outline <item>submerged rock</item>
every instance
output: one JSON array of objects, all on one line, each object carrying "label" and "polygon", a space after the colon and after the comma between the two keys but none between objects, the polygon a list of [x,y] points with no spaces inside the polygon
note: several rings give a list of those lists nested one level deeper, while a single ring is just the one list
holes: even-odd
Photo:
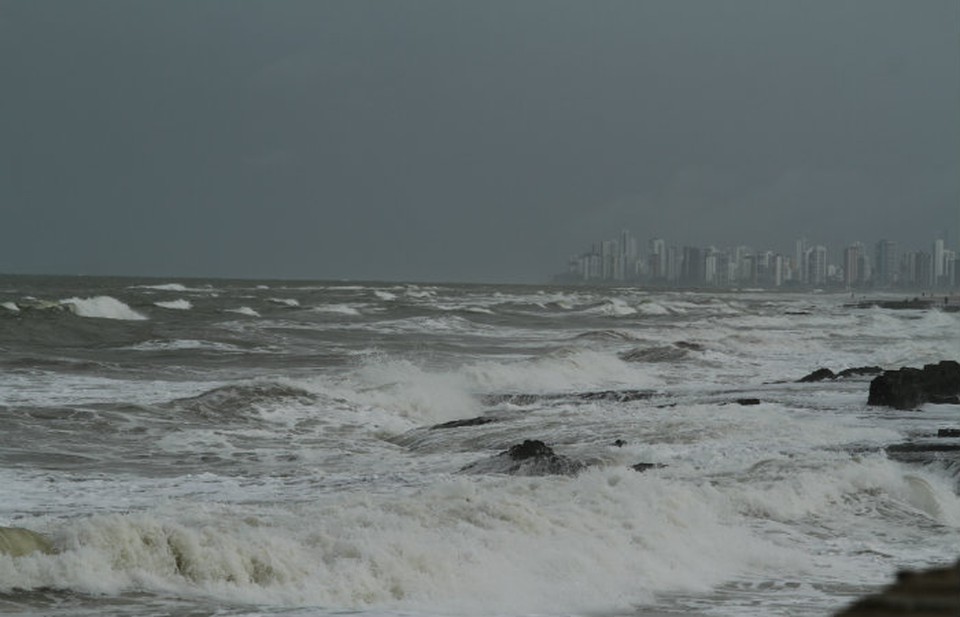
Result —
[{"label": "submerged rock", "polygon": [[836,374],[836,378],[847,378],[851,377],[875,375],[882,373],[883,369],[878,366],[864,366],[862,367],[854,367],[845,369]]},{"label": "submerged rock", "polygon": [[467,465],[460,471],[471,473],[498,473],[525,476],[560,475],[574,475],[586,467],[583,463],[555,453],[552,449],[540,440],[527,440],[515,445],[491,458]]},{"label": "submerged rock", "polygon": [[14,557],[19,557],[38,552],[45,554],[51,554],[55,552],[51,541],[41,534],[24,528],[14,527],[0,527],[0,553]]},{"label": "submerged rock", "polygon": [[937,436],[943,438],[960,437],[960,428],[942,428],[938,430]]},{"label": "submerged rock", "polygon": [[883,372],[882,368],[878,366],[863,366],[861,367],[853,367],[844,369],[837,373],[827,368],[820,368],[798,380],[801,383],[840,379],[844,379],[853,377],[875,375]]},{"label": "submerged rock", "polygon": [[666,467],[666,465],[659,463],[638,463],[631,466],[631,470],[632,469],[638,472],[643,472],[652,469],[658,469]]},{"label": "submerged rock", "polygon": [[833,371],[827,368],[821,368],[797,380],[801,383],[816,382],[835,378],[836,376]]},{"label": "submerged rock", "polygon": [[598,400],[618,402],[622,403],[649,399],[656,395],[656,391],[644,390],[609,390],[605,391],[601,391],[580,393],[577,397],[582,400]]},{"label": "submerged rock", "polygon": [[960,401],[960,364],[955,361],[942,361],[937,364],[928,364],[921,369],[906,367],[896,370],[885,371],[871,381],[868,401],[868,405],[887,406],[899,409],[914,409],[926,403],[955,403]]},{"label": "submerged rock", "polygon": [[474,418],[450,421],[430,426],[430,430],[456,428],[478,426],[496,422],[497,419],[487,416],[481,416]]},{"label": "submerged rock", "polygon": [[762,402],[757,398],[741,398],[734,401],[738,404],[744,406],[751,406],[758,405]]},{"label": "submerged rock", "polygon": [[960,614],[960,560],[954,566],[930,569],[918,572],[902,571],[898,573],[896,582],[879,593],[861,599],[841,612],[837,613],[835,617],[884,617],[896,615],[906,617],[955,617]]}]

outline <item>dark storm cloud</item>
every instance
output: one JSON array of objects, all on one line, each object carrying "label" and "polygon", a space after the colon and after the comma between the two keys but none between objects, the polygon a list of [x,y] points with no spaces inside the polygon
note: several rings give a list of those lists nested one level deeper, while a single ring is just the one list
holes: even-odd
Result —
[{"label": "dark storm cloud", "polygon": [[0,271],[435,279],[537,280],[560,268],[566,255],[626,225],[642,238],[658,234],[674,241],[783,247],[798,234],[833,243],[890,236],[922,246],[945,227],[957,225],[960,196],[960,5],[952,1],[728,2],[57,2],[0,0]]}]

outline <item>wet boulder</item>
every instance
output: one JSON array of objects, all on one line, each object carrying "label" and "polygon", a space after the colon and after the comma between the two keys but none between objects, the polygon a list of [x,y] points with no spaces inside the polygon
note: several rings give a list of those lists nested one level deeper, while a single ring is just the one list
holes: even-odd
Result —
[{"label": "wet boulder", "polygon": [[803,383],[815,382],[834,379],[836,376],[833,371],[827,368],[820,368],[798,380],[798,382]]},{"label": "wet boulder", "polygon": [[659,463],[649,463],[643,462],[632,465],[630,468],[635,471],[640,472],[644,472],[653,469],[658,469],[665,468],[666,465]]},{"label": "wet boulder", "polygon": [[902,571],[897,574],[896,582],[879,593],[862,598],[844,610],[836,614],[836,617],[884,617],[896,615],[906,617],[955,617],[960,614],[960,561],[951,566],[932,568],[918,572]]},{"label": "wet boulder", "polygon": [[586,467],[583,463],[555,453],[553,449],[540,440],[526,440],[494,456],[468,465],[461,469],[462,473],[503,474],[523,476],[563,475],[574,475]]},{"label": "wet boulder", "polygon": [[868,376],[881,374],[884,370],[878,366],[863,366],[861,367],[853,367],[845,369],[836,374],[836,378],[841,379],[856,377]]},{"label": "wet boulder", "polygon": [[868,405],[893,407],[899,409],[914,409],[926,403],[955,403],[960,401],[960,364],[955,361],[942,361],[937,364],[928,364],[921,369],[906,367],[897,370],[885,371],[871,381],[868,401]]}]

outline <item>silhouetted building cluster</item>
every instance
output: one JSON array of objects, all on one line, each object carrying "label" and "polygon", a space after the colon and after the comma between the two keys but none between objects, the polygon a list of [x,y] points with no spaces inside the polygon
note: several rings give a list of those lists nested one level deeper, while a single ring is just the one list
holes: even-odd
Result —
[{"label": "silhouetted building cluster", "polygon": [[637,239],[624,229],[617,238],[601,241],[586,252],[570,257],[566,274],[558,276],[557,280],[565,282],[598,282],[643,284],[653,286],[688,287],[826,287],[856,289],[912,288],[951,289],[960,287],[960,269],[957,252],[946,248],[944,239],[934,240],[930,250],[900,251],[895,241],[884,238],[871,247],[858,242],[843,248],[832,262],[826,246],[809,243],[805,238],[797,239],[792,255],[768,250],[755,250],[746,246],[726,248],[669,245],[662,237],[648,240],[645,251],[641,251]]}]

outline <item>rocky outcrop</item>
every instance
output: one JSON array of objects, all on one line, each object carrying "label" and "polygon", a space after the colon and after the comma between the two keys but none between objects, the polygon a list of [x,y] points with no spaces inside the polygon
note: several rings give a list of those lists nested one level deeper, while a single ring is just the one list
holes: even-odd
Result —
[{"label": "rocky outcrop", "polygon": [[896,370],[886,371],[871,381],[868,401],[868,405],[893,407],[899,409],[914,409],[926,403],[960,403],[960,364],[955,361],[942,361],[937,364],[928,364],[921,369],[906,367]]},{"label": "rocky outcrop", "polygon": [[642,472],[647,471],[653,469],[659,469],[667,467],[665,464],[657,463],[644,463],[631,464],[631,469],[638,472]]},{"label": "rocky outcrop", "polygon": [[875,375],[882,373],[883,369],[878,366],[865,366],[861,367],[854,367],[845,369],[839,372],[835,378],[842,379],[853,377]]},{"label": "rocky outcrop", "polygon": [[480,417],[458,420],[449,421],[431,426],[429,430],[446,429],[479,426],[496,422],[499,421],[495,418],[487,416],[480,416]]},{"label": "rocky outcrop", "polygon": [[952,566],[916,572],[902,572],[898,573],[896,582],[879,593],[861,599],[839,613],[834,617],[957,617],[960,613],[960,560]]},{"label": "rocky outcrop", "polygon": [[853,377],[875,375],[883,372],[883,368],[876,366],[864,366],[860,367],[853,367],[842,370],[837,374],[828,368],[821,368],[799,379],[798,382],[802,383],[823,381],[827,380],[844,379]]},{"label": "rocky outcrop", "polygon": [[526,440],[521,443],[513,446],[491,458],[467,465],[460,471],[470,473],[483,473],[528,476],[559,475],[574,475],[586,467],[583,463],[555,453],[552,449],[543,442],[538,440]]},{"label": "rocky outcrop", "polygon": [[835,378],[836,376],[833,371],[827,368],[821,368],[797,380],[801,383],[816,382]]}]

